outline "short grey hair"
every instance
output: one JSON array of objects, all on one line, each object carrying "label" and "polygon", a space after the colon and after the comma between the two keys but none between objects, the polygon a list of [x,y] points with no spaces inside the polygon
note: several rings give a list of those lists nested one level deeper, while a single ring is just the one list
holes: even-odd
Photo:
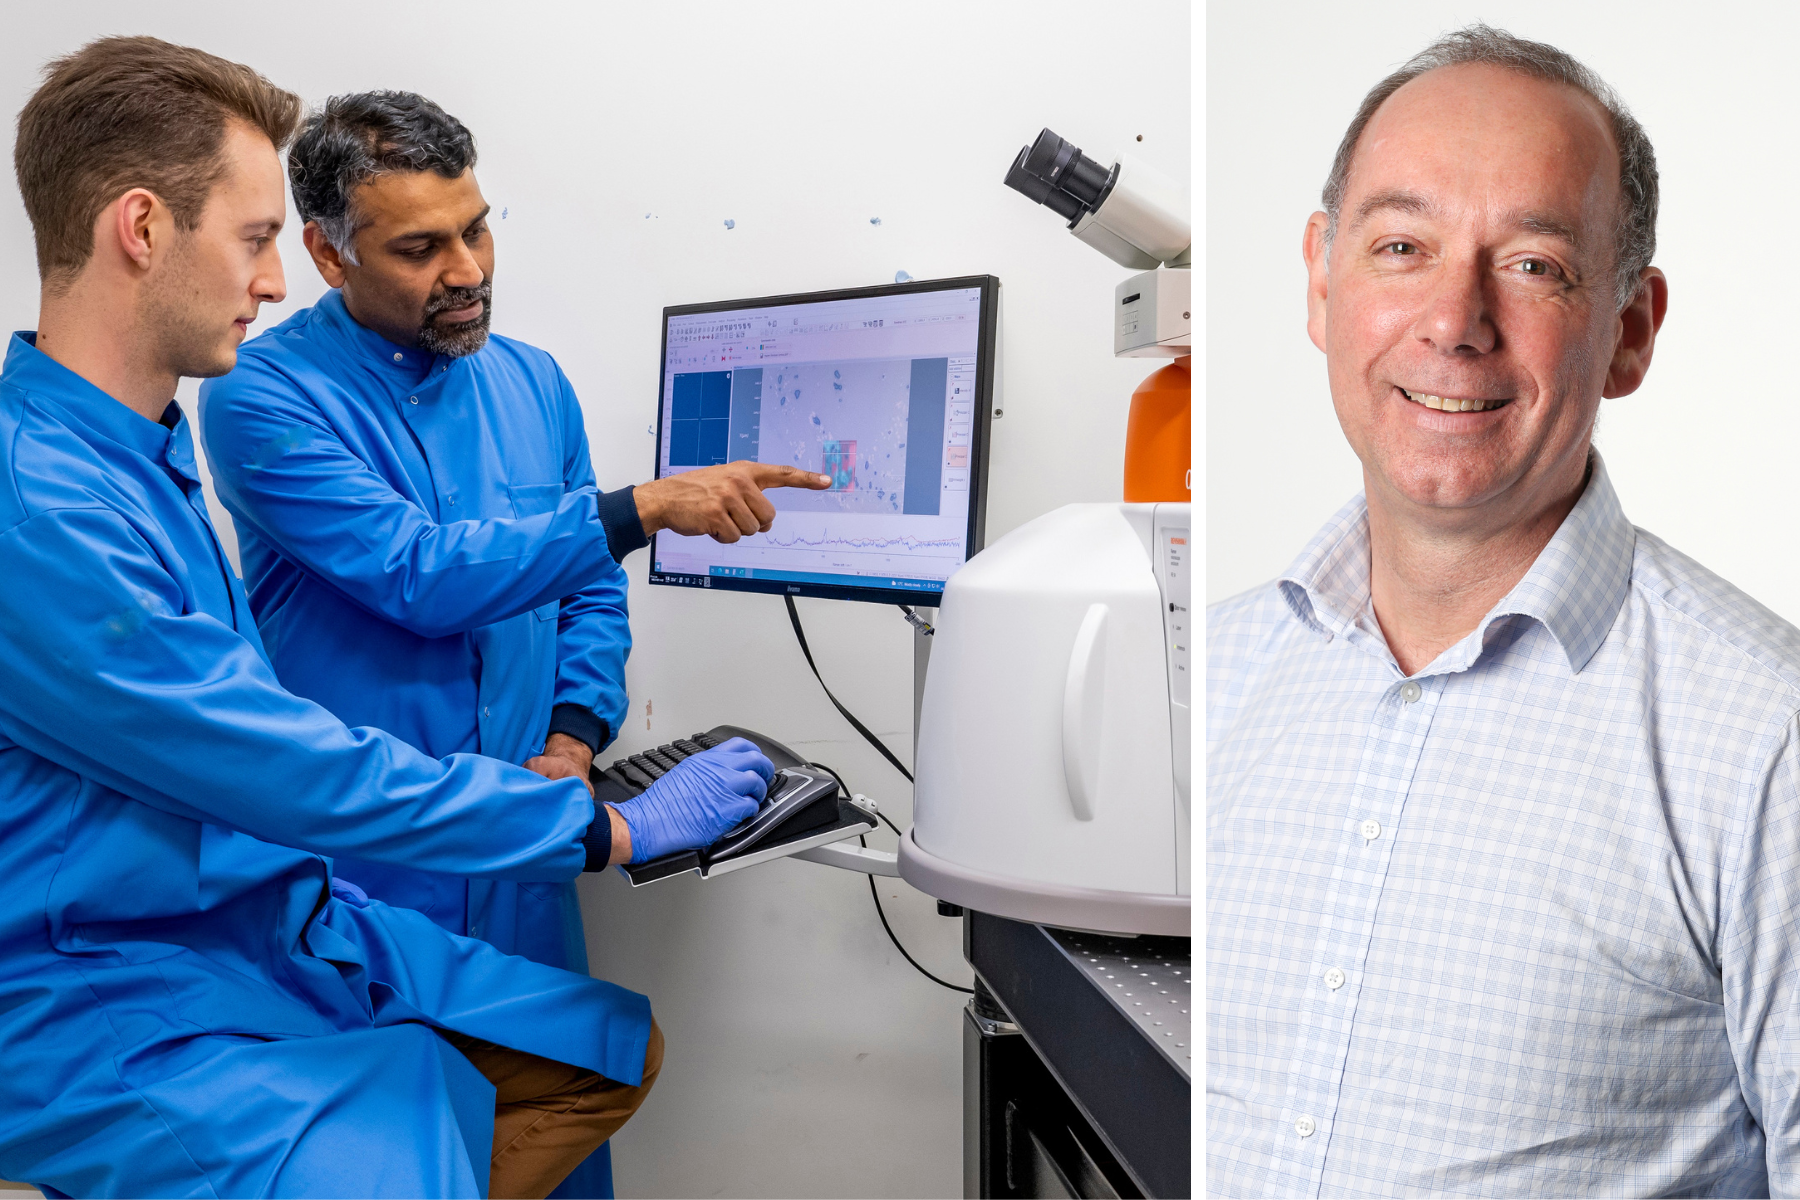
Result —
[{"label": "short grey hair", "polygon": [[475,140],[464,125],[431,101],[413,92],[376,91],[331,97],[322,109],[307,115],[289,153],[288,174],[297,209],[303,221],[316,223],[323,235],[348,263],[358,264],[354,243],[357,232],[365,225],[354,202],[355,188],[379,175],[399,171],[431,171],[452,180],[476,164]]},{"label": "short grey hair", "polygon": [[361,227],[353,213],[347,210],[344,214],[333,217],[318,218],[317,223],[323,236],[338,252],[342,259],[352,265],[361,265],[354,243],[355,236]]},{"label": "short grey hair", "polygon": [[1523,39],[1480,22],[1442,36],[1372,88],[1364,98],[1339,145],[1321,198],[1328,217],[1326,248],[1335,236],[1354,154],[1363,131],[1383,103],[1408,82],[1438,68],[1470,64],[1490,64],[1520,75],[1571,86],[1595,100],[1607,112],[1620,162],[1621,205],[1614,232],[1618,258],[1614,283],[1616,307],[1621,311],[1638,292],[1643,270],[1649,266],[1655,253],[1659,187],[1655,155],[1648,135],[1613,89],[1588,67],[1555,46]]}]

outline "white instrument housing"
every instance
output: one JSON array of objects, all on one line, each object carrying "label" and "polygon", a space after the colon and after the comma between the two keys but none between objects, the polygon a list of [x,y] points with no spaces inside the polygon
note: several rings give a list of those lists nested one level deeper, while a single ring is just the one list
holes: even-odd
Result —
[{"label": "white instrument housing", "polygon": [[949,580],[938,615],[919,724],[913,830],[901,843],[900,871],[909,882],[938,898],[1001,916],[1079,929],[1189,936],[1189,504],[1072,504],[1024,525],[977,555]]}]

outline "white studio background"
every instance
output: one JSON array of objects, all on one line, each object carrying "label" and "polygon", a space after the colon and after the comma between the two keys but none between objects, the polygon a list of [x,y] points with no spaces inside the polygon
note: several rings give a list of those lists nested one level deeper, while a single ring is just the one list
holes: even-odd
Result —
[{"label": "white studio background", "polygon": [[1342,133],[1367,89],[1442,32],[1477,20],[1566,49],[1608,79],[1647,128],[1659,159],[1662,201],[1657,262],[1669,274],[1671,301],[1650,374],[1637,394],[1603,402],[1597,440],[1630,519],[1684,550],[1791,621],[1800,619],[1800,557],[1789,552],[1786,526],[1796,498],[1794,457],[1800,450],[1800,406],[1785,362],[1800,306],[1787,266],[1800,161],[1794,155],[1791,47],[1800,36],[1800,9],[1770,4],[1397,2],[1350,7],[1310,1],[1274,6],[1213,4],[1208,11],[1208,406],[1208,602],[1214,602],[1276,577],[1334,511],[1361,487],[1360,466],[1344,442],[1331,407],[1323,358],[1306,337],[1300,240]]},{"label": "white studio background", "polygon": [[[1112,359],[1109,304],[1121,270],[1066,234],[1057,219],[1000,184],[1013,155],[1046,124],[1099,157],[1125,148],[1184,180],[1190,155],[1189,10],[1177,0],[1137,6],[1130,21],[1100,21],[1081,3],[678,5],[316,3],[287,9],[192,1],[34,6],[11,13],[0,57],[7,135],[45,60],[105,33],[150,33],[246,62],[315,103],[334,93],[388,87],[432,96],[475,131],[498,244],[495,329],[553,352],[580,393],[601,486],[642,481],[652,470],[660,310],[668,304],[891,282],[900,269],[921,278],[992,272],[1005,282],[1005,417],[995,424],[988,539],[1067,502],[1118,499],[1127,398],[1153,364]],[[705,884],[688,877],[634,893],[613,873],[583,882],[594,973],[649,994],[668,1037],[668,1064],[651,1100],[614,1144],[621,1196],[951,1196],[961,1194],[960,998],[917,976],[883,937],[863,877],[807,863],[778,863]],[[842,722],[806,669],[778,598],[646,587],[643,553],[633,556],[632,718],[608,759],[724,722],[760,729],[836,767],[906,827],[908,786]],[[799,603],[821,669],[845,703],[910,760],[912,634],[892,607],[807,600]],[[958,922],[937,917],[931,900],[891,879],[881,892],[899,936],[935,972],[966,985]],[[0,315],[7,330],[32,327],[37,293],[29,230],[9,172],[0,215]],[[260,331],[323,291],[292,225],[281,237],[289,300],[264,311]]]}]

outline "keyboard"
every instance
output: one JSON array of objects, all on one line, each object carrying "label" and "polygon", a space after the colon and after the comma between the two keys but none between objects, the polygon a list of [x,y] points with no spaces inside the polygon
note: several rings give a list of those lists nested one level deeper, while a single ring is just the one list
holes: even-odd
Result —
[{"label": "keyboard", "polygon": [[696,851],[684,851],[625,868],[636,883],[692,869],[701,869],[757,848],[790,840],[838,822],[857,823],[861,815],[842,811],[849,804],[836,778],[770,737],[734,726],[722,726],[618,759],[604,769],[596,767],[590,775],[597,801],[621,804],[639,795],[684,759],[735,737],[747,738],[768,758],[777,770],[757,811],[709,847]]}]

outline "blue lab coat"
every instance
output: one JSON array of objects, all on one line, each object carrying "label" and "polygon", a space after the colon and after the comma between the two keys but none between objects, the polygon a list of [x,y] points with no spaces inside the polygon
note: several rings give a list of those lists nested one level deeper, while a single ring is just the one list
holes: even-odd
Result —
[{"label": "blue lab coat", "polygon": [[492,758],[459,754],[440,762],[375,729],[350,727],[279,685],[205,511],[188,426],[170,405],[169,427],[143,418],[35,350],[30,333],[11,338],[0,380],[0,1012],[0,1174],[72,1195],[475,1196],[486,1190],[494,1091],[432,1025],[639,1082],[649,1027],[648,1001],[619,987],[508,955],[330,881],[330,855],[531,882],[567,882],[581,871],[592,802],[576,780],[548,781]]},{"label": "blue lab coat", "polygon": [[[580,410],[570,385],[549,354],[497,335],[478,353],[455,359],[392,344],[353,320],[336,290],[241,348],[236,369],[201,388],[200,426],[218,495],[234,519],[249,602],[282,685],[324,706],[348,724],[380,727],[434,757],[472,751],[517,764],[541,752],[555,716],[578,715],[603,745],[617,732],[626,714],[627,582],[609,544],[608,503],[597,496]],[[381,900],[417,909],[452,932],[482,938],[509,952],[585,974],[586,954],[574,885],[468,880],[390,864],[338,861],[337,873]],[[612,543],[643,544],[629,492],[611,495]],[[620,508],[636,537],[620,533]]]}]

